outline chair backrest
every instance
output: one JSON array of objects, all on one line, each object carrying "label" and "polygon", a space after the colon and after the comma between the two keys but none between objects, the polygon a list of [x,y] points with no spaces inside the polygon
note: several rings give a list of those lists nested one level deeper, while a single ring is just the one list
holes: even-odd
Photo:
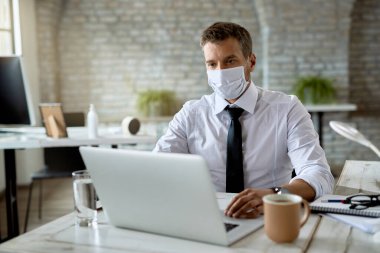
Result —
[{"label": "chair backrest", "polygon": [[[44,148],[44,159],[47,170],[52,171],[72,171],[86,169],[82,158],[79,152],[79,147],[61,147],[57,148]],[[73,112],[69,113],[64,113],[64,117],[66,124],[66,126],[70,127],[75,126],[85,126],[85,114],[82,112]]]}]

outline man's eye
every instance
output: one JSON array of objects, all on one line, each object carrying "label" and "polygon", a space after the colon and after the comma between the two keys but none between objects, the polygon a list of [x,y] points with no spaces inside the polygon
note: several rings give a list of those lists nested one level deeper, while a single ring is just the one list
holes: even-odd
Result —
[{"label": "man's eye", "polygon": [[208,63],[207,66],[211,68],[217,67],[216,66],[216,64],[214,63]]},{"label": "man's eye", "polygon": [[235,62],[235,60],[234,59],[230,59],[229,61],[228,59],[228,63],[231,64]]}]

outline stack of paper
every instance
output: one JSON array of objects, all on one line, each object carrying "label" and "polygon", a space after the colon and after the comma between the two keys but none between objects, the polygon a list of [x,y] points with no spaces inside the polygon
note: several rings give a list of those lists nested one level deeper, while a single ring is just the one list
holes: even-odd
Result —
[{"label": "stack of paper", "polygon": [[[325,195],[311,203],[310,206],[313,212],[325,213],[326,216],[333,218],[360,229],[368,233],[375,233],[380,231],[380,206],[371,207],[363,210],[350,209],[348,204],[344,204],[336,200],[343,200],[348,196],[334,195]],[[336,201],[334,202],[328,202],[330,201]]]},{"label": "stack of paper", "polygon": [[343,222],[352,226],[358,228],[367,233],[375,233],[380,231],[380,218],[371,218],[356,216],[348,215],[336,214],[328,213],[327,216]]}]

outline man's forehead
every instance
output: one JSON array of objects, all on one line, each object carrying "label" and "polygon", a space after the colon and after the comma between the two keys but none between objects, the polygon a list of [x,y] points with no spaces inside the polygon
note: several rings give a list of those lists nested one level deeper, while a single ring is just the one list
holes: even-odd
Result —
[{"label": "man's forehead", "polygon": [[227,39],[222,41],[215,42],[215,43],[211,42],[207,42],[204,46],[203,49],[206,60],[209,58],[216,58],[214,57],[221,58],[239,57],[243,56],[243,53],[241,48],[240,45],[236,39],[232,38],[231,39]]},{"label": "man's forehead", "polygon": [[223,40],[214,41],[210,41],[206,42],[203,48],[208,47],[239,47],[240,49],[240,44],[238,40],[236,38],[230,37]]}]

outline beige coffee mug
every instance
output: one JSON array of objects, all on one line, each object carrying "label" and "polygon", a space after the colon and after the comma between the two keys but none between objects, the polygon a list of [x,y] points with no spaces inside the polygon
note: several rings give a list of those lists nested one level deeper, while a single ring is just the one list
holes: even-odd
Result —
[{"label": "beige coffee mug", "polygon": [[[272,240],[278,243],[282,243],[291,242],[295,240],[298,236],[300,229],[306,222],[310,214],[310,208],[307,201],[302,199],[300,196],[292,194],[271,194],[263,197],[264,207],[264,226],[266,235]],[[300,212],[301,210],[301,203],[303,202],[304,210],[302,217]]]}]

